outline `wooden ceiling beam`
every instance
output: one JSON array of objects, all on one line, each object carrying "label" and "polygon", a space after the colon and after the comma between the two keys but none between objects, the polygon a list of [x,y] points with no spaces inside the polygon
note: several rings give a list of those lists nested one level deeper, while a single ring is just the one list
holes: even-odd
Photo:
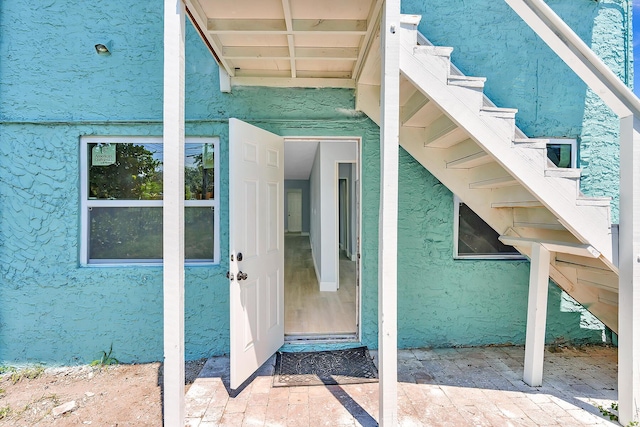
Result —
[{"label": "wooden ceiling beam", "polygon": [[289,0],[282,0],[282,5],[285,19],[285,23],[288,35],[287,36],[288,48],[289,52],[290,68],[291,77],[294,78],[297,76],[296,69],[296,53],[294,37],[292,34],[293,28],[293,23],[291,13],[291,8]]},{"label": "wooden ceiling beam", "polygon": [[363,20],[332,20],[310,19],[291,19],[291,28],[288,30],[286,19],[207,19],[207,31],[212,34],[222,34],[226,33],[245,34],[259,34],[263,33],[270,34],[290,35],[315,33],[365,35],[367,28],[367,21]]}]

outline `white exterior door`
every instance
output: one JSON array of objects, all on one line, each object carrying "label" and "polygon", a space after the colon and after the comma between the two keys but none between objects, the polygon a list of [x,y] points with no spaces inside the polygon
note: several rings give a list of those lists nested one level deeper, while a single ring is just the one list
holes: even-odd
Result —
[{"label": "white exterior door", "polygon": [[288,213],[288,228],[287,226],[289,232],[302,232],[302,191],[288,191],[287,195]]},{"label": "white exterior door", "polygon": [[284,203],[284,189],[283,138],[236,119],[229,119],[229,216],[230,230],[229,234],[230,252],[230,387],[235,390],[284,343],[284,216],[282,211]]}]

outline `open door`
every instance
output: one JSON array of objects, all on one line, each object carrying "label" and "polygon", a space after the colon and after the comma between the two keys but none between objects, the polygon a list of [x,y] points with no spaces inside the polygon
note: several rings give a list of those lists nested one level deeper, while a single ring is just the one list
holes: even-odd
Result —
[{"label": "open door", "polygon": [[284,343],[284,195],[284,147],[283,138],[236,119],[229,119],[229,174],[230,272],[230,387],[235,390]]}]

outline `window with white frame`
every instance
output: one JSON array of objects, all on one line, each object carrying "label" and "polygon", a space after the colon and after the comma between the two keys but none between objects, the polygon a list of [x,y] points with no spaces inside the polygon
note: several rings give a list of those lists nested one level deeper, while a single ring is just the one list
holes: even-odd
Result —
[{"label": "window with white frame", "polygon": [[454,195],[454,258],[459,259],[523,259],[524,257],[512,246],[505,245],[498,239],[499,234],[483,220],[458,197]]},{"label": "window with white frame", "polygon": [[[162,262],[163,196],[163,150],[162,137],[105,137],[87,136],[81,138],[81,241],[80,256],[82,265],[129,264],[158,264]],[[185,260],[189,263],[217,263],[219,259],[219,173],[218,138],[185,138]]]},{"label": "window with white frame", "polygon": [[561,138],[550,138],[547,144],[547,156],[558,168],[577,168],[577,139]]}]

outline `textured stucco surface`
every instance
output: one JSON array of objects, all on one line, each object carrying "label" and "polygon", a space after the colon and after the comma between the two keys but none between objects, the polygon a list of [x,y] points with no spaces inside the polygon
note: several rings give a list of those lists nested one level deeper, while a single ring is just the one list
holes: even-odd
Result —
[{"label": "textured stucco surface", "polygon": [[[132,8],[127,2],[91,3],[76,1],[49,1],[46,6],[0,2],[0,145],[0,364],[40,361],[50,363],[88,362],[113,343],[114,355],[123,361],[146,361],[162,359],[162,271],[160,267],[84,268],[78,266],[79,216],[79,136],[84,135],[160,135],[162,104],[162,1],[156,0]],[[354,92],[346,90],[235,88],[230,95],[218,92],[217,66],[193,29],[187,24],[187,135],[220,136],[221,218],[221,265],[186,268],[186,357],[190,359],[228,352],[229,332],[228,284],[226,279],[228,247],[228,137],[227,118],[236,117],[284,136],[353,136],[362,138],[362,343],[377,348],[377,283],[379,176],[379,132],[377,126],[354,110]],[[524,342],[528,262],[454,261],[452,257],[452,201],[450,192],[402,151],[400,172],[399,279],[399,344],[404,347]],[[617,195],[611,181],[617,170],[610,148],[617,145],[617,123],[584,88],[501,2],[403,1],[405,12],[425,14],[421,30],[436,43],[455,46],[454,59],[466,73],[488,76],[487,91],[498,105],[520,108],[519,125],[532,136],[579,136],[589,193]],[[624,56],[624,44],[618,35],[623,21],[619,2],[577,2],[565,0],[550,3],[572,19],[583,37],[590,38],[616,62]],[[580,314],[562,309],[560,291],[551,287],[547,339],[598,340],[601,332],[579,328]],[[96,56],[93,44],[111,41],[112,56]],[[42,45],[59,47],[45,54]],[[601,43],[614,43],[606,50]]]},{"label": "textured stucco surface", "polygon": [[[519,109],[515,122],[529,137],[558,137],[577,138],[580,143],[579,165],[583,170],[581,190],[588,195],[613,197],[612,220],[618,222],[618,119],[583,82],[576,76],[518,16],[504,1],[480,0],[402,0],[402,12],[423,15],[419,30],[435,44],[455,47],[451,59],[466,75],[486,76],[485,93],[499,106]],[[551,0],[546,1],[625,83],[631,85],[633,80],[630,35],[627,18],[630,12],[630,0],[575,1],[571,0]]]}]

